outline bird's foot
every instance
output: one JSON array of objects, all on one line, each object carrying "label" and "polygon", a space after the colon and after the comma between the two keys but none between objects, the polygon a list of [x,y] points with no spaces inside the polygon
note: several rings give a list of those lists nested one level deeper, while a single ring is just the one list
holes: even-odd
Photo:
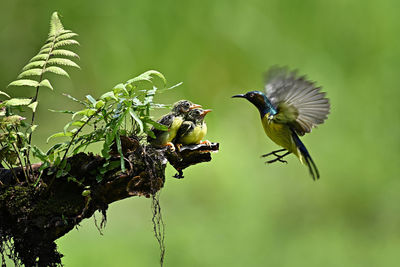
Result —
[{"label": "bird's foot", "polygon": [[278,161],[284,163],[288,164],[287,163],[287,161],[282,159],[282,157],[276,157],[275,159],[264,162],[267,164],[270,164],[275,162]]},{"label": "bird's foot", "polygon": [[172,142],[168,142],[166,145],[168,148],[169,149],[173,152],[175,151],[175,146]]},{"label": "bird's foot", "polygon": [[181,148],[183,145],[181,144],[177,144],[175,145],[178,152],[180,152]]},{"label": "bird's foot", "polygon": [[273,163],[278,161],[283,163],[287,163],[287,161],[285,160],[283,160],[283,158],[291,153],[292,152],[286,152],[285,154],[281,155],[278,154],[278,152],[282,152],[287,150],[285,149],[280,149],[267,154],[262,155],[261,157],[275,156],[275,158],[271,160],[264,162],[267,164]]},{"label": "bird's foot", "polygon": [[206,144],[207,146],[211,146],[212,143],[208,140],[203,140],[205,141],[201,141],[200,144]]}]

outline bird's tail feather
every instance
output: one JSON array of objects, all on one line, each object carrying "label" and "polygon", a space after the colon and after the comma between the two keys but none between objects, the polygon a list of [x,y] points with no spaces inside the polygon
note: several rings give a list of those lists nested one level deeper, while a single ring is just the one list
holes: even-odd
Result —
[{"label": "bird's tail feather", "polygon": [[295,142],[300,152],[302,157],[303,157],[304,161],[303,163],[305,163],[309,169],[309,171],[313,179],[314,180],[319,179],[320,175],[319,176],[319,172],[314,162],[305,146],[301,141],[297,135],[294,131],[292,131],[292,135]]}]

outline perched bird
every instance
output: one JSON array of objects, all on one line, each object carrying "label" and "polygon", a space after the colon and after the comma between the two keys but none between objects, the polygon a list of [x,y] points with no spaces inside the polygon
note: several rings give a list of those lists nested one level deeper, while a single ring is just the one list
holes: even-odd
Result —
[{"label": "perched bird", "polygon": [[160,147],[169,146],[172,148],[174,148],[172,141],[176,136],[179,129],[186,118],[188,112],[193,109],[201,107],[201,106],[193,103],[187,100],[180,100],[173,105],[171,112],[167,114],[162,117],[157,122],[168,127],[168,131],[163,131],[152,127],[152,131],[156,137],[155,139],[148,135],[148,142],[156,147]]},{"label": "perched bird", "polygon": [[187,145],[203,143],[210,145],[210,141],[206,140],[205,141],[201,141],[207,133],[207,126],[205,122],[204,123],[204,118],[207,113],[211,112],[211,110],[207,109],[206,110],[197,108],[188,112],[187,119],[182,124],[178,131],[176,139],[177,144]]},{"label": "perched bird", "polygon": [[[304,164],[308,167],[311,175],[314,180],[320,177],[319,172],[314,162],[305,146],[298,137],[310,132],[312,128],[319,124],[323,123],[330,111],[329,99],[325,98],[325,93],[320,91],[321,88],[315,86],[314,82],[307,80],[305,76],[298,76],[296,71],[289,72],[287,68],[278,67],[274,67],[267,72],[266,78],[265,93],[258,91],[251,91],[244,94],[236,95],[232,97],[245,98],[256,106],[260,114],[263,127],[265,132],[270,139],[283,148],[264,155],[263,157],[274,156],[277,157],[265,163],[270,163],[278,161],[288,163],[281,159],[291,153],[295,154],[300,160]],[[287,152],[282,155],[276,154],[283,151]]]}]

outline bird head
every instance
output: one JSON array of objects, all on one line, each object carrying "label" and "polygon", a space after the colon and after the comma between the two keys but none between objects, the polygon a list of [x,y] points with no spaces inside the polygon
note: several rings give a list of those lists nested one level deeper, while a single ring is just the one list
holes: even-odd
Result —
[{"label": "bird head", "polygon": [[195,122],[201,122],[205,119],[204,118],[206,115],[207,114],[213,110],[207,109],[205,110],[200,108],[196,108],[189,111],[187,119],[192,121]]},{"label": "bird head", "polygon": [[244,98],[246,99],[254,105],[256,106],[260,113],[261,117],[268,113],[271,113],[272,115],[276,114],[276,110],[275,109],[264,93],[260,91],[251,91],[244,94],[240,94],[232,96],[232,98]]},{"label": "bird head", "polygon": [[172,112],[178,114],[185,114],[189,112],[191,110],[197,108],[201,108],[201,105],[195,104],[190,101],[186,100],[180,100],[174,104],[172,108]]}]

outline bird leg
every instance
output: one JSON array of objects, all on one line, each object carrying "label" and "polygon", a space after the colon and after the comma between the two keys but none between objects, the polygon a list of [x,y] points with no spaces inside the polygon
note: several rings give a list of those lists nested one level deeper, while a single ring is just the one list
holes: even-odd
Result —
[{"label": "bird leg", "polygon": [[165,145],[173,152],[175,151],[175,145],[171,142],[169,142]]},{"label": "bird leg", "polygon": [[208,140],[204,140],[199,143],[201,144],[206,144],[207,146],[211,146],[211,142]]},{"label": "bird leg", "polygon": [[287,161],[282,159],[283,158],[291,153],[292,152],[286,152],[285,154],[281,155],[277,154],[278,152],[282,152],[287,150],[285,149],[281,149],[279,150],[273,151],[270,153],[262,155],[262,157],[267,157],[271,155],[275,156],[276,158],[273,159],[265,162],[266,163],[270,163],[268,164],[278,161],[283,163],[287,163]]}]

